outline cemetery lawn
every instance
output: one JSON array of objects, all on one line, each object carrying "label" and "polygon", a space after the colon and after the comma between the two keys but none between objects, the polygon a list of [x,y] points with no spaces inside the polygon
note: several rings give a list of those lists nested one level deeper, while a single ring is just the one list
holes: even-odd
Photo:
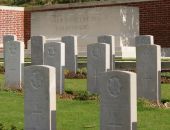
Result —
[{"label": "cemetery lawn", "polygon": [[[86,101],[67,99],[57,99],[57,130],[99,130],[99,100],[86,100]],[[1,90],[0,93],[0,123],[4,124],[7,129],[7,130],[11,130],[9,126],[14,125],[19,129],[16,130],[21,130],[24,126],[23,122],[24,116],[23,112],[24,114],[23,106],[24,108],[23,98],[23,94],[18,92],[7,91]],[[138,130],[170,130],[170,109],[160,108],[155,108],[151,106],[149,102],[140,100],[138,102]],[[66,90],[69,91],[78,92],[82,92],[86,91],[86,80],[82,79],[66,79],[65,82]],[[161,90],[162,88],[162,100],[165,101],[170,101],[170,85],[164,84],[163,84]],[[0,75],[0,82],[3,82],[3,75]]]}]

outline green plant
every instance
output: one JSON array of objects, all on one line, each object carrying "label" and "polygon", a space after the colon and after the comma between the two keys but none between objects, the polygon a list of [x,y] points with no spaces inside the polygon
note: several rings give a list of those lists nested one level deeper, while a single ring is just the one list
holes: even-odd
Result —
[{"label": "green plant", "polygon": [[81,67],[82,73],[87,73],[87,69],[88,68],[84,67],[82,69]]},{"label": "green plant", "polygon": [[68,89],[64,91],[68,94],[74,95],[72,94],[74,93],[73,90],[69,89]]},{"label": "green plant", "polygon": [[76,92],[73,93],[75,97],[74,99],[77,100],[81,100],[79,101],[84,100],[94,100],[98,99],[98,95],[95,94],[91,94],[86,91],[80,91],[78,92],[74,93]]},{"label": "green plant", "polygon": [[64,70],[64,75],[67,75],[70,71],[67,69]]},{"label": "green plant", "polygon": [[161,76],[170,77],[170,72],[163,72],[162,71]]},{"label": "green plant", "polygon": [[84,91],[79,93],[75,96],[76,101],[77,100],[88,100],[89,99],[89,95],[87,91]]},{"label": "green plant", "polygon": [[81,68],[80,70],[80,67],[77,71],[77,73],[78,73],[82,74],[87,75],[87,68],[85,67]]},{"label": "green plant", "polygon": [[79,68],[76,73],[72,71],[66,70],[64,71],[65,77],[65,78],[70,79],[83,79],[87,78],[87,68],[80,68],[82,69]]},{"label": "green plant", "polygon": [[17,127],[13,125],[11,125],[11,130],[17,130]]},{"label": "green plant", "polygon": [[78,75],[74,72],[70,71],[65,75],[65,78],[72,79],[76,78],[77,76]]}]

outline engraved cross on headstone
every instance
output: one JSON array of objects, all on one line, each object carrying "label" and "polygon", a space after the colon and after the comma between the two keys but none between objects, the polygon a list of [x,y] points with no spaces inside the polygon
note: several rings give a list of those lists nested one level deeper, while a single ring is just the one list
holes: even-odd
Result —
[{"label": "engraved cross on headstone", "polygon": [[51,47],[48,48],[48,53],[50,56],[54,56],[55,54],[55,49]]}]

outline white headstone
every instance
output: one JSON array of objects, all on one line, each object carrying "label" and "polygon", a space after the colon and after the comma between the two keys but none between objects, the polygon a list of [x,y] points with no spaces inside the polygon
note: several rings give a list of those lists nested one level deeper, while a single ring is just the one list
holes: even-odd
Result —
[{"label": "white headstone", "polygon": [[61,41],[65,43],[65,68],[76,73],[77,69],[77,54],[78,56],[77,49],[77,36],[64,36]]},{"label": "white headstone", "polygon": [[22,87],[23,79],[23,75],[24,59],[24,43],[19,41],[9,41],[5,43],[4,55],[5,59],[4,58],[5,68],[5,85],[7,88],[16,89],[21,89]]},{"label": "white headstone", "polygon": [[154,43],[154,37],[151,35],[142,35],[138,36],[135,38],[136,46],[144,44],[151,45],[155,44]]},{"label": "white headstone", "polygon": [[3,38],[3,44],[5,44],[7,42],[12,41],[16,41],[17,40],[17,36],[15,35],[4,35]]},{"label": "white headstone", "polygon": [[44,63],[45,65],[49,65],[55,67],[56,69],[56,89],[57,93],[63,94],[62,93],[64,90],[64,74],[65,58],[65,44],[61,42],[50,42],[45,44],[44,53]]},{"label": "white headstone", "polygon": [[92,93],[99,93],[99,92],[97,84],[97,79],[99,75],[99,73],[104,72],[106,72],[109,68],[110,70],[110,45],[105,43],[98,43],[94,44],[88,45],[87,50],[87,85],[88,91],[90,91]]},{"label": "white headstone", "polygon": [[[11,41],[17,41],[17,36],[15,35],[4,35],[3,38],[3,52],[4,50],[3,56],[5,59],[5,50],[4,52],[5,48],[5,43]],[[5,62],[4,63],[5,65]]]},{"label": "white headstone", "polygon": [[100,130],[136,130],[137,124],[137,109],[136,80],[136,74],[131,72],[119,71],[112,71],[110,72],[102,73],[100,77],[99,76],[98,84],[97,84],[100,89],[101,99],[101,105],[100,126]]},{"label": "white headstone", "polygon": [[150,45],[143,44],[139,45],[138,45],[136,49],[136,54],[137,62],[136,60],[137,78],[137,89],[138,97],[140,98],[144,98],[155,101],[160,101],[160,88],[161,82],[160,84],[161,76],[160,78],[161,68],[161,47],[157,45]]},{"label": "white headstone", "polygon": [[111,70],[115,69],[115,37],[111,35],[102,35],[104,36],[99,36],[98,39],[98,43],[108,43],[110,46],[110,68]]},{"label": "white headstone", "polygon": [[56,77],[55,72],[55,68],[50,66],[40,65],[34,65],[36,66],[31,66],[25,67],[24,87],[24,101],[25,101],[24,105],[25,111],[25,126],[24,130],[56,130],[56,88],[55,83]]},{"label": "white headstone", "polygon": [[45,36],[32,36],[31,39],[31,59],[32,65],[43,65],[44,63],[44,45],[46,41],[46,40]]}]

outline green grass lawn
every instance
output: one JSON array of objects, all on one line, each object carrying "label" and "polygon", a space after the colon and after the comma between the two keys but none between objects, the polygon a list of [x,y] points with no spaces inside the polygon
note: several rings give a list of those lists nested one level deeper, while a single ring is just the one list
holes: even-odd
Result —
[{"label": "green grass lawn", "polygon": [[[99,100],[89,100],[85,101],[66,99],[57,99],[57,130],[99,130]],[[0,91],[0,123],[4,124],[7,128],[9,130],[11,125],[16,125],[19,130],[23,128],[24,124],[23,119],[24,119],[23,104],[23,95],[19,93],[7,91]],[[142,100],[138,101],[138,130],[170,130],[170,109],[153,108],[149,106],[147,102],[143,102]],[[86,80],[84,79],[66,79],[65,82],[66,90],[71,90],[80,92],[82,91],[86,91]],[[170,100],[170,85],[163,84],[161,90],[162,88],[162,100]],[[1,74],[0,78],[0,82],[3,82],[3,77]]]}]

